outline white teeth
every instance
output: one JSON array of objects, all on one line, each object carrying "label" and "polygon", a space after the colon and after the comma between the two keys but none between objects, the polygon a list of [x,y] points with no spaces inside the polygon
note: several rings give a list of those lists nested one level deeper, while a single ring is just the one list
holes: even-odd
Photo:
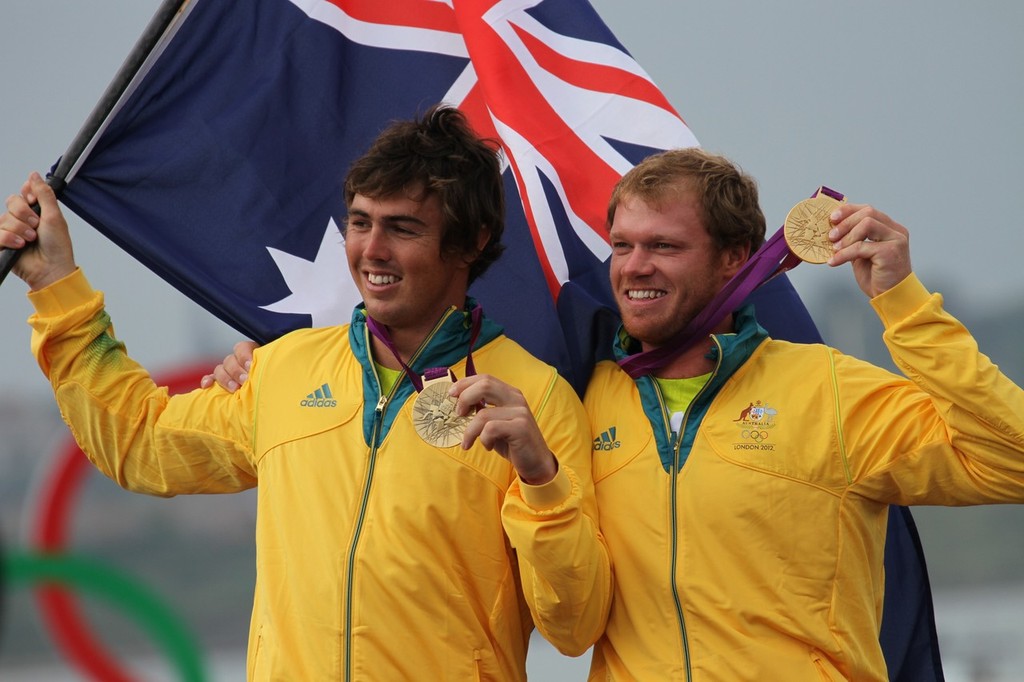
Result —
[{"label": "white teeth", "polygon": [[367,277],[369,282],[376,285],[391,284],[396,283],[400,279],[396,276],[392,275],[386,275],[368,274]]},{"label": "white teeth", "polygon": [[667,294],[663,291],[659,290],[628,290],[627,295],[630,300],[638,300],[659,298]]}]

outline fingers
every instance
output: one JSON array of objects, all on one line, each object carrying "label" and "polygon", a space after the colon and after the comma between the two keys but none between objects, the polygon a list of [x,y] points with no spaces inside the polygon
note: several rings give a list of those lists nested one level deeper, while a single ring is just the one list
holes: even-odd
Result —
[{"label": "fingers", "polygon": [[864,242],[878,242],[900,240],[907,240],[909,236],[908,230],[884,213],[869,205],[847,204],[839,207],[831,215],[833,226],[829,235],[837,251]]},{"label": "fingers", "polygon": [[41,215],[59,213],[59,209],[55,193],[50,186],[38,172],[34,172],[30,174],[27,184],[28,186],[28,191],[23,193],[30,204],[38,203]]},{"label": "fingers", "polygon": [[517,408],[501,408],[492,406],[477,411],[467,427],[463,438],[463,449],[468,449],[477,439],[483,447],[490,451],[497,450],[502,453],[502,447],[511,436],[522,434],[522,429],[528,424],[521,410]]},{"label": "fingers", "polygon": [[467,449],[478,439],[488,451],[497,448],[505,455],[501,447],[510,435],[524,435],[527,429],[537,429],[525,398],[517,389],[489,375],[476,375],[457,381],[448,394],[457,399],[455,413],[461,417],[476,413],[464,433],[463,448]]},{"label": "fingers", "polygon": [[235,392],[248,378],[248,370],[251,365],[251,351],[239,353],[238,346],[248,342],[242,342],[236,344],[234,353],[225,357],[222,363],[214,369],[214,380],[222,387],[229,392]]},{"label": "fingers", "polygon": [[238,365],[248,371],[250,365],[253,357],[253,351],[259,346],[256,342],[248,340],[244,340],[234,344],[232,354]]},{"label": "fingers", "polygon": [[36,229],[39,225],[39,216],[33,211],[25,197],[20,195],[10,195],[6,202],[7,213],[0,218],[0,247],[19,249],[28,243],[36,240],[38,236]]},{"label": "fingers", "polygon": [[831,215],[832,227],[829,236],[833,243],[834,253],[827,263],[832,267],[852,262],[857,283],[867,295],[873,297],[887,290],[901,281],[911,272],[909,249],[909,231],[884,213],[869,205],[857,204],[847,204],[839,207]]},{"label": "fingers", "polygon": [[235,392],[248,378],[248,372],[251,366],[253,351],[259,345],[252,341],[240,341],[234,345],[232,354],[227,355],[221,363],[215,367],[212,374],[204,375],[200,382],[201,388],[207,388],[216,383],[230,393]]},{"label": "fingers", "polygon": [[465,416],[484,405],[528,407],[525,398],[519,390],[489,375],[476,375],[459,380],[454,384],[449,393],[452,397],[457,398],[456,415]]},{"label": "fingers", "polygon": [[532,484],[541,484],[550,481],[557,471],[557,461],[551,452],[523,394],[517,389],[489,375],[479,375],[456,381],[449,394],[457,398],[456,413],[464,416],[476,411],[465,431],[462,444],[463,449],[469,449],[475,442],[509,460],[523,481]]},{"label": "fingers", "polygon": [[212,386],[216,383],[230,393],[235,392],[245,380],[248,376],[246,371],[238,365],[233,355],[227,355],[223,362],[215,367],[213,373],[205,375],[201,378],[200,385],[201,388],[208,388]]},{"label": "fingers", "polygon": [[223,362],[214,369],[214,379],[219,385],[230,393],[236,392],[244,379],[241,378],[245,373],[239,369],[233,356],[228,355]]}]

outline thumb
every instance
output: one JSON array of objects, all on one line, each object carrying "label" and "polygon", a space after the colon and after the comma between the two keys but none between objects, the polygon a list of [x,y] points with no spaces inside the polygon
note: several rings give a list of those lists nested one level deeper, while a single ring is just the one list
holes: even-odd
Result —
[{"label": "thumb", "polygon": [[38,203],[40,214],[44,213],[49,214],[60,211],[57,204],[57,199],[53,190],[38,172],[33,172],[29,178],[29,192],[26,198],[30,203]]}]

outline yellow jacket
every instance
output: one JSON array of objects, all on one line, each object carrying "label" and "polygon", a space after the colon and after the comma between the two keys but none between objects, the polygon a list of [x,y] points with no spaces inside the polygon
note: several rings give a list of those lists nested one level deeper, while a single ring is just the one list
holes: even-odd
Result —
[{"label": "yellow jacket", "polygon": [[598,365],[585,399],[594,440],[593,469],[602,529],[615,564],[615,590],[606,633],[596,645],[591,680],[730,680],[888,680],[878,639],[884,586],[883,555],[888,504],[960,505],[1024,501],[1024,393],[979,352],[970,335],[913,276],[872,301],[886,326],[885,340],[905,379],[821,345],[799,345],[768,339],[748,310],[737,314],[737,334],[716,335],[712,352],[719,363],[712,378],[687,410],[679,439],[671,434],[657,387],[648,376],[634,382],[611,361]]},{"label": "yellow jacket", "polygon": [[[542,486],[520,485],[508,461],[478,445],[469,450],[429,446],[414,432],[411,416],[414,393],[405,377],[383,398],[367,351],[369,339],[362,310],[357,309],[349,326],[297,331],[257,350],[247,383],[234,395],[215,388],[169,398],[127,354],[115,337],[99,295],[78,272],[33,295],[33,349],[77,440],[95,465],[124,488],[157,495],[231,492],[258,486],[256,584],[248,654],[249,680],[523,680],[532,609],[540,631],[565,653],[582,654],[602,631],[610,597],[610,566],[597,527],[584,413],[569,385],[487,322],[473,356],[478,373],[490,373],[521,389],[561,467],[555,480]],[[469,334],[464,311],[449,310],[412,364],[415,371],[445,365],[464,377]]]}]

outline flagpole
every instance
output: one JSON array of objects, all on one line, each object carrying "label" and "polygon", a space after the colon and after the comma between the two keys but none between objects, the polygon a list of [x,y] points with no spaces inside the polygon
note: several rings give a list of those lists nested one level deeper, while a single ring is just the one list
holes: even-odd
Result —
[{"label": "flagpole", "polygon": [[[164,0],[161,4],[77,134],[59,160],[55,170],[47,175],[46,180],[59,198],[63,192],[69,172],[74,168],[91,142],[113,111],[122,96],[179,13],[191,0]],[[0,249],[0,285],[7,276],[24,249]],[[39,205],[33,204],[32,208],[39,214]]]}]

